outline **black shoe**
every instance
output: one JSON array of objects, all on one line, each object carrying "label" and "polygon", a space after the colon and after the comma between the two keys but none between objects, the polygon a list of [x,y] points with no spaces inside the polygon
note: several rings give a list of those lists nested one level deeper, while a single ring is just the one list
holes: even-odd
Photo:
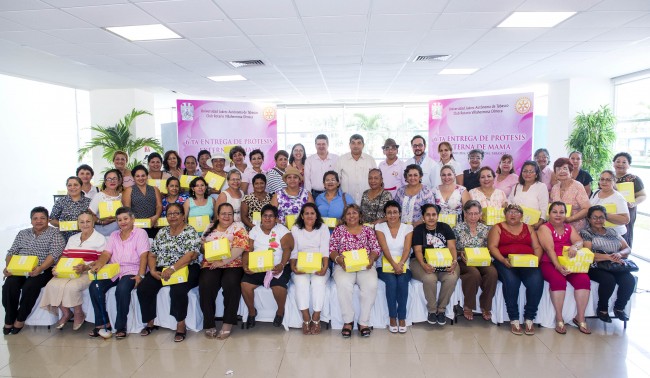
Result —
[{"label": "black shoe", "polygon": [[446,323],[446,319],[447,319],[444,313],[445,312],[441,312],[436,315],[436,320],[438,325],[445,325]]},{"label": "black shoe", "polygon": [[3,327],[3,333],[4,335],[8,335],[12,332],[13,328],[14,327],[8,327],[10,328]]},{"label": "black shoe", "polygon": [[628,316],[625,312],[624,310],[620,310],[614,309],[614,314],[619,320],[624,321],[629,321],[629,317]]},{"label": "black shoe", "polygon": [[15,335],[19,333],[24,327],[19,327],[21,328],[16,327],[13,327],[11,330],[11,334]]},{"label": "black shoe", "polygon": [[280,327],[282,324],[283,319],[283,315],[277,315],[277,313],[272,323],[274,327]]},{"label": "black shoe", "polygon": [[436,313],[428,313],[427,320],[428,323],[431,324],[437,324],[437,320]]},{"label": "black shoe", "polygon": [[612,320],[608,312],[606,311],[597,311],[597,317],[602,321],[606,323],[612,323]]},{"label": "black shoe", "polygon": [[257,311],[256,311],[255,315],[248,315],[247,318],[245,326],[246,328],[247,329],[255,327],[256,323],[256,319]]}]

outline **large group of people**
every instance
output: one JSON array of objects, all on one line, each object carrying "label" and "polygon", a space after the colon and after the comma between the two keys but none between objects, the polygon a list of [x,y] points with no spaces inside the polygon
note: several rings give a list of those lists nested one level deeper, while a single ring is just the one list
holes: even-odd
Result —
[{"label": "large group of people", "polygon": [[[265,173],[263,152],[257,149],[247,153],[240,145],[229,149],[230,168],[224,155],[203,150],[196,156],[181,157],[176,151],[149,154],[146,164],[127,169],[128,156],[119,150],[113,157],[114,167],[104,173],[100,188],[92,185],[93,168],[84,164],[66,182],[67,194],[56,201],[51,211],[39,205],[30,212],[32,227],[19,232],[6,257],[7,266],[15,256],[33,256],[34,266],[23,275],[14,275],[5,267],[2,303],[5,309],[4,335],[19,333],[35,304],[61,316],[55,327],[62,330],[70,320],[75,331],[83,326],[82,293],[88,288],[96,319],[89,336],[125,338],[132,291],[136,289],[143,323],[141,337],[155,332],[157,292],[169,283],[170,313],[177,321],[174,342],[185,340],[188,292],[197,286],[205,336],[226,340],[237,323],[241,298],[247,310],[246,327],[256,326],[255,290],[260,286],[270,289],[277,305],[273,326],[282,326],[289,285],[295,285],[295,300],[302,317],[302,332],[307,336],[321,333],[321,317],[329,279],[335,283],[343,324],[342,337],[351,337],[355,323],[361,336],[368,337],[372,332],[371,316],[379,279],[385,283],[390,333],[407,333],[407,304],[410,280],[421,281],[430,324],[445,325],[446,311],[459,278],[463,289],[463,318],[491,320],[493,300],[500,280],[512,334],[535,334],[533,322],[547,281],[556,315],[556,333],[568,332],[562,314],[567,282],[573,287],[577,310],[572,322],[582,333],[590,334],[585,316],[592,280],[599,283],[597,317],[605,322],[612,322],[608,302],[618,284],[613,316],[628,321],[625,309],[636,284],[629,270],[611,267],[625,266],[632,247],[636,206],[646,198],[640,177],[627,173],[633,158],[627,153],[615,154],[612,170],[603,171],[593,189],[591,175],[582,169],[582,154],[577,151],[552,163],[547,149],[536,150],[532,160],[517,163],[509,153],[502,156],[496,169],[482,165],[484,151],[469,151],[467,169],[463,170],[448,141],[438,144],[439,162],[426,155],[426,139],[418,135],[411,138],[412,158],[402,162],[398,157],[399,145],[389,137],[381,148],[387,158],[377,165],[374,158],[364,152],[364,137],[355,133],[349,140],[350,152],[340,156],[330,153],[328,136],[320,134],[315,139],[316,154],[307,157],[304,145],[295,144],[290,153],[281,150],[274,154],[275,166]],[[560,261],[566,249],[573,258],[583,246],[596,254],[588,272],[572,273]],[[518,267],[512,262],[515,255],[535,255],[540,266]],[[114,286],[117,311],[112,322],[107,311],[106,292]],[[479,266],[468,262],[477,248],[489,251],[488,262]],[[60,275],[57,263],[61,258],[77,259],[71,274]],[[223,321],[219,330],[215,321],[217,294],[223,290]],[[633,202],[617,191],[616,183],[633,183]],[[526,286],[523,325],[519,314],[520,284]],[[227,249],[220,259],[209,257],[214,248]],[[355,283],[359,288],[358,314],[353,303]],[[445,253],[449,253],[446,263],[435,260]],[[304,261],[309,261],[314,269],[304,269]]]}]

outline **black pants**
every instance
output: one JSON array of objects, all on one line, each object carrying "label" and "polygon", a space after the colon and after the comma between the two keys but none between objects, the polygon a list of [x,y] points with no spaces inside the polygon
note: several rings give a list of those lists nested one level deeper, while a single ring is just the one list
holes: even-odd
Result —
[{"label": "black pants", "polygon": [[[174,317],[177,322],[184,321],[187,315],[188,299],[188,292],[198,285],[199,272],[200,268],[198,264],[192,264],[188,266],[188,282],[170,285],[170,315]],[[137,293],[140,304],[142,319],[143,323],[148,323],[156,318],[157,298],[157,294],[163,286],[161,281],[156,279],[148,273],[137,288]],[[157,271],[162,271],[165,267],[157,267]]]},{"label": "black pants", "polygon": [[219,290],[223,287],[224,307],[223,323],[232,324],[237,324],[237,313],[239,306],[241,295],[241,280],[244,273],[243,268],[218,268],[216,269],[202,268],[199,277],[199,285],[200,305],[204,318],[203,329],[215,328],[216,300]]},{"label": "black pants", "polygon": [[614,291],[616,284],[618,284],[617,298],[614,304],[614,309],[619,310],[624,310],[634,291],[636,283],[634,276],[630,272],[618,273],[614,273],[596,268],[591,268],[588,273],[591,280],[599,283],[598,294],[598,298],[597,311],[608,311],[608,303],[610,298]]},{"label": "black pants", "polygon": [[8,276],[2,288],[2,301],[5,311],[5,324],[12,325],[15,321],[24,322],[31,312],[40,294],[41,289],[47,284],[52,277],[52,269],[48,268],[42,273],[35,277],[15,276]]}]

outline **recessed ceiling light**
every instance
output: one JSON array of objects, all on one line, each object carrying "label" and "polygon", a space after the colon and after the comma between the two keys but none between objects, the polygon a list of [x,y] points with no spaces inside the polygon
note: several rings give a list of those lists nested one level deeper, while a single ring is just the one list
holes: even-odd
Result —
[{"label": "recessed ceiling light", "polygon": [[246,78],[240,75],[225,75],[221,76],[212,76],[207,78],[216,82],[220,82],[237,81],[247,80]]},{"label": "recessed ceiling light", "polygon": [[126,26],[122,27],[106,27],[107,30],[131,41],[163,40],[164,39],[178,39],[182,37],[163,25],[159,24],[155,24],[151,25]]},{"label": "recessed ceiling light", "polygon": [[444,69],[438,73],[441,75],[469,75],[474,73],[479,70],[475,68],[458,68],[456,69]]},{"label": "recessed ceiling light", "polygon": [[496,27],[553,27],[577,13],[575,12],[513,12],[512,14]]}]

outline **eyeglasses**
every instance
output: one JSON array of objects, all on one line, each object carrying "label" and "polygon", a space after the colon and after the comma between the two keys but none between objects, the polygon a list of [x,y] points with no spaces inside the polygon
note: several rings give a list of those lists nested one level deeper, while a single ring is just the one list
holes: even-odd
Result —
[{"label": "eyeglasses", "polygon": [[522,174],[534,174],[537,173],[533,170],[524,170],[523,169]]},{"label": "eyeglasses", "polygon": [[273,214],[264,214],[263,213],[262,218],[269,219],[275,218],[275,215]]},{"label": "eyeglasses", "polygon": [[168,218],[170,216],[174,217],[172,216],[178,216],[182,214],[179,212],[167,212],[167,214]]},{"label": "eyeglasses", "polygon": [[518,211],[520,210],[512,209],[510,210],[509,210],[505,213],[508,214],[513,214],[511,215],[518,214],[522,214]]},{"label": "eyeglasses", "polygon": [[471,156],[470,155],[469,160],[474,161],[480,161],[481,159],[481,157],[479,156]]},{"label": "eyeglasses", "polygon": [[424,144],[412,144],[412,147],[415,148],[423,148],[424,146]]},{"label": "eyeglasses", "polygon": [[590,219],[594,221],[603,221],[607,218],[604,216],[592,216]]},{"label": "eyeglasses", "polygon": [[465,214],[468,216],[479,216],[482,214],[478,212],[466,212]]},{"label": "eyeglasses", "polygon": [[599,181],[604,182],[608,182],[615,181],[611,178],[608,178],[603,177],[599,178]]},{"label": "eyeglasses", "polygon": [[116,177],[109,177],[111,178],[106,178],[105,181],[110,182],[114,182],[120,180]]}]

